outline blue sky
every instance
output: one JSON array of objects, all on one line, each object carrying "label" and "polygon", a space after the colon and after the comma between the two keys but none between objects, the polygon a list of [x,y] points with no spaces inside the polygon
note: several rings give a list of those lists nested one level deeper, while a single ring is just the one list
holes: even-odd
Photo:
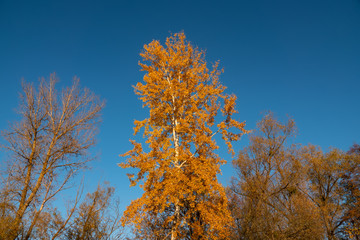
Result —
[{"label": "blue sky", "polygon": [[[142,80],[143,73],[139,71],[139,54],[144,45],[156,39],[163,43],[170,33],[184,31],[189,41],[207,52],[206,59],[210,64],[218,60],[225,71],[220,80],[228,88],[227,92],[238,95],[239,119],[247,121],[247,129],[253,129],[264,111],[271,110],[283,120],[287,114],[294,118],[300,131],[296,141],[303,144],[312,143],[326,149],[332,146],[346,150],[355,142],[360,142],[360,93],[360,0],[296,0],[176,1],[21,1],[0,0],[0,129],[6,129],[9,122],[18,119],[15,112],[18,102],[21,79],[36,82],[39,77],[48,77],[50,73],[56,72],[61,81],[59,85],[69,85],[73,76],[79,77],[82,85],[91,89],[107,101],[98,138],[98,144],[92,151],[99,157],[92,165],[92,169],[85,174],[86,190],[93,191],[97,183],[107,180],[116,187],[124,208],[141,193],[138,188],[130,188],[126,175],[127,170],[120,169],[116,164],[125,160],[118,156],[131,148],[129,141],[132,136],[133,120],[146,118],[147,113],[131,87]],[[230,163],[223,167],[222,183],[227,184],[233,172]],[[221,155],[230,161],[229,156],[220,150]],[[237,147],[246,145],[247,137]],[[2,152],[0,162],[4,161],[5,156]]]}]

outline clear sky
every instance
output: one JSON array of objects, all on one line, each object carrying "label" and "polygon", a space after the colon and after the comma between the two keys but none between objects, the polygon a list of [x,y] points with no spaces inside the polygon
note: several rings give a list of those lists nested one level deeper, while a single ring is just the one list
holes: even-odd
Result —
[{"label": "clear sky", "polygon": [[[116,187],[124,208],[141,193],[137,187],[130,189],[126,174],[127,170],[120,169],[116,164],[125,160],[118,156],[131,148],[128,141],[132,136],[134,118],[140,120],[147,116],[147,110],[142,108],[142,104],[134,94],[132,86],[142,79],[143,73],[139,71],[139,54],[144,45],[156,39],[162,42],[172,33],[183,31],[191,42],[207,52],[206,59],[210,64],[218,60],[225,71],[220,80],[228,88],[227,92],[238,95],[238,119],[247,121],[247,129],[253,129],[264,111],[271,110],[284,120],[287,114],[294,118],[300,131],[296,141],[303,144],[312,143],[326,149],[332,146],[346,150],[355,142],[360,141],[360,0],[298,0],[170,1],[33,1],[0,0],[0,129],[6,129],[9,123],[17,118],[15,112],[22,77],[28,81],[37,81],[39,77],[49,77],[49,73],[56,72],[61,81],[59,85],[70,85],[73,75],[79,76],[82,85],[89,88],[106,100],[107,104],[103,112],[103,121],[98,138],[98,144],[92,151],[99,156],[85,176],[86,190],[93,191],[97,183],[107,180]],[[222,183],[227,184],[233,173],[230,162],[223,167]],[[229,160],[229,156],[220,149],[220,155]],[[244,138],[238,147],[246,145],[248,139]],[[4,154],[0,154],[0,163],[5,160]]]}]

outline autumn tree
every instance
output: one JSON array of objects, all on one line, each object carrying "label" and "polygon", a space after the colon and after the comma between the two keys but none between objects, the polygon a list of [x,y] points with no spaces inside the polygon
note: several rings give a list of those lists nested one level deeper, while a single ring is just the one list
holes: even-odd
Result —
[{"label": "autumn tree", "polygon": [[250,135],[250,142],[249,146],[240,151],[238,158],[232,161],[238,175],[232,180],[232,184],[227,190],[230,201],[229,206],[235,222],[232,232],[232,239],[321,239],[323,235],[323,231],[319,219],[319,215],[318,210],[308,196],[299,190],[299,187],[306,186],[306,172],[303,166],[303,161],[300,147],[294,144],[289,144],[290,138],[294,136],[296,132],[295,124],[293,120],[289,120],[284,124],[275,119],[274,115],[270,111],[257,125],[257,129]]},{"label": "autumn tree", "polygon": [[340,238],[344,235],[343,228],[344,220],[344,215],[346,211],[346,206],[344,197],[345,193],[344,189],[341,184],[345,172],[349,172],[349,168],[353,163],[353,158],[342,151],[334,148],[328,152],[324,152],[318,147],[311,145],[304,148],[304,158],[306,162],[307,176],[309,183],[306,189],[302,189],[303,192],[307,192],[308,196],[318,209],[320,214],[323,227],[325,230],[327,239],[336,239]]},{"label": "autumn tree", "polygon": [[[233,119],[236,96],[224,94],[225,88],[219,81],[220,71],[217,62],[210,71],[204,58],[204,52],[195,48],[187,41],[183,33],[178,33],[168,37],[164,46],[155,40],[144,46],[144,51],[140,54],[144,61],[140,63],[142,70],[146,72],[144,79],[135,86],[135,92],[149,110],[149,118],[139,121],[135,121],[134,135],[138,133],[142,128],[147,148],[141,143],[132,140],[133,149],[122,155],[128,157],[126,162],[119,164],[124,168],[135,168],[139,171],[135,174],[128,174],[132,187],[141,181],[140,187],[145,191],[142,197],[136,200],[132,201],[124,213],[122,220],[123,224],[133,224],[137,231],[141,231],[142,224],[146,221],[158,220],[155,233],[165,237],[163,239],[222,239],[226,234],[226,226],[231,224],[232,220],[227,207],[227,198],[224,190],[217,180],[217,176],[220,172],[220,165],[226,162],[214,152],[219,148],[213,137],[219,132],[227,144],[229,151],[233,153],[231,142],[238,140],[245,131],[244,124]],[[221,111],[223,120],[217,115]]]},{"label": "autumn tree", "polygon": [[64,239],[73,240],[91,239],[106,240],[120,239],[122,236],[122,229],[120,223],[119,199],[114,199],[114,188],[106,185],[102,186],[99,185],[96,191],[92,193],[88,193],[85,199],[76,211],[75,217],[69,225],[64,233]]},{"label": "autumn tree", "polygon": [[353,160],[350,165],[348,169],[343,174],[341,182],[341,186],[343,187],[345,199],[346,203],[345,204],[346,210],[343,219],[345,224],[344,229],[349,238],[360,239],[360,145],[354,144],[347,153],[349,158]]},{"label": "autumn tree", "polygon": [[1,205],[1,222],[6,222],[6,225],[0,224],[1,239],[27,239],[32,238],[34,230],[43,216],[43,212],[54,197],[65,188],[72,177],[81,169],[87,166],[89,159],[87,150],[95,144],[95,138],[100,112],[103,107],[103,102],[89,90],[80,88],[78,79],[74,78],[73,85],[58,92],[55,87],[56,79],[55,75],[51,75],[49,81],[42,79],[37,90],[32,84],[24,83],[19,112],[21,120],[13,124],[8,131],[1,132],[7,141],[6,148],[10,153],[7,167],[3,174],[0,193]]}]

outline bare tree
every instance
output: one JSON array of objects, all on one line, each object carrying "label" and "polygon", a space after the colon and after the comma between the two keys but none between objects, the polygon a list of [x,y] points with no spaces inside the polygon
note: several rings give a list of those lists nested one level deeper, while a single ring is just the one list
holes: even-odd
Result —
[{"label": "bare tree", "polygon": [[100,99],[87,89],[80,89],[79,80],[75,77],[71,87],[66,88],[59,92],[55,89],[56,77],[52,74],[49,81],[42,79],[37,90],[32,84],[23,83],[23,92],[20,96],[21,100],[20,109],[21,121],[12,125],[9,130],[1,133],[7,141],[6,149],[10,151],[10,156],[1,187],[2,191],[0,197],[2,203],[12,207],[0,208],[7,209],[0,214],[2,221],[8,221],[10,225],[0,227],[0,238],[9,239],[28,239],[32,237],[33,231],[41,216],[43,218],[42,212],[53,198],[66,187],[70,179],[81,169],[87,166],[89,159],[87,150],[95,144],[95,138],[101,110],[104,104]]}]

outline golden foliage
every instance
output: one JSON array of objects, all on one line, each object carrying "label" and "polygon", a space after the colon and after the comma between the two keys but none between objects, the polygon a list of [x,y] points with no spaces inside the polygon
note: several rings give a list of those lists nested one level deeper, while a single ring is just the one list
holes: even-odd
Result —
[{"label": "golden foliage", "polygon": [[[124,224],[133,223],[140,232],[143,221],[150,216],[161,216],[163,229],[171,239],[179,239],[189,235],[194,240],[201,236],[207,239],[219,239],[224,237],[226,233],[224,226],[231,224],[231,217],[227,208],[227,200],[223,187],[218,183],[216,175],[220,172],[219,166],[225,162],[214,152],[218,147],[213,137],[216,133],[220,133],[228,146],[228,150],[234,154],[231,142],[238,140],[242,134],[247,133],[244,129],[245,123],[236,121],[231,117],[236,113],[235,106],[236,95],[229,96],[224,93],[225,87],[219,83],[219,76],[222,70],[218,70],[218,63],[214,64],[211,72],[207,67],[203,51],[200,51],[187,42],[183,33],[178,33],[168,37],[164,47],[156,40],[144,46],[144,51],[140,54],[143,59],[139,64],[146,73],[142,82],[136,83],[135,92],[143,102],[143,106],[149,108],[149,118],[135,122],[134,135],[142,129],[143,135],[150,150],[146,153],[141,144],[131,140],[134,148],[121,156],[129,157],[126,162],[119,165],[124,168],[136,168],[140,171],[135,175],[129,175],[131,185],[135,185],[140,181],[144,193],[142,197],[132,202],[125,212],[122,220]],[[221,110],[224,120],[216,124],[217,116]]]}]

